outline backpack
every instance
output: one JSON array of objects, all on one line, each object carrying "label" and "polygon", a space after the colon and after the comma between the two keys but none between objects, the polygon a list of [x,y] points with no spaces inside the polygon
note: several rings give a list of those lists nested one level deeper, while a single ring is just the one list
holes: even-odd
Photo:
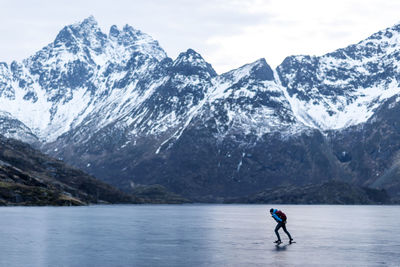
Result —
[{"label": "backpack", "polygon": [[286,215],[281,211],[279,210],[275,213],[279,216],[278,217],[282,219],[282,221],[286,221],[287,219]]}]

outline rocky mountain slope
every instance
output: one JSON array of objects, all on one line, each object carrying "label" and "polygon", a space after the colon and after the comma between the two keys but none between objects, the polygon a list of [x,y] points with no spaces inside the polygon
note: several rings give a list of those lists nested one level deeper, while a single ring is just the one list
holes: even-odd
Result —
[{"label": "rocky mountain slope", "polygon": [[0,205],[73,205],[129,203],[141,204],[146,203],[186,203],[188,200],[170,192],[160,185],[146,186],[142,186],[137,188],[130,194],[125,193],[75,168],[70,167],[60,160],[56,160],[41,153],[25,143],[12,139],[5,138],[0,135]]},{"label": "rocky mountain slope", "polygon": [[335,51],[319,57],[313,56],[288,56],[277,69],[278,75],[281,83],[287,90],[289,100],[298,119],[308,125],[323,130],[340,129],[366,122],[374,113],[377,108],[387,99],[399,93],[399,76],[400,72],[398,60],[400,59],[400,24],[374,34],[368,38],[356,44]]},{"label": "rocky mountain slope", "polygon": [[365,187],[361,187],[338,181],[333,180],[328,182],[313,184],[302,186],[282,186],[272,189],[268,189],[253,195],[245,197],[233,199],[226,199],[224,203],[234,203],[269,204],[273,203],[280,204],[330,204],[334,205],[343,204],[350,204],[354,205],[367,204],[391,204],[393,203],[387,193],[384,189],[379,190]]},{"label": "rocky mountain slope", "polygon": [[169,58],[157,42],[146,34],[127,25],[122,29],[112,26],[108,34],[103,33],[92,16],[82,22],[64,27],[53,42],[23,62],[0,63],[0,130],[3,135],[25,141],[128,192],[133,192],[144,185],[160,184],[173,191],[195,200],[206,201],[229,197],[250,195],[266,188],[288,185],[300,186],[335,179],[358,185],[387,189],[393,197],[400,197],[398,169],[397,142],[396,113],[399,75],[398,64],[400,49],[400,25],[395,25],[358,43],[322,56],[290,56],[275,71],[262,59],[220,75],[195,50],[189,49],[174,60]]},{"label": "rocky mountain slope", "polygon": [[141,203],[140,199],[122,192],[104,183],[99,181],[79,170],[68,166],[64,163],[58,160],[53,159],[33,149],[28,145],[19,141],[5,138],[0,135],[0,203],[4,205],[81,205],[91,203]]}]

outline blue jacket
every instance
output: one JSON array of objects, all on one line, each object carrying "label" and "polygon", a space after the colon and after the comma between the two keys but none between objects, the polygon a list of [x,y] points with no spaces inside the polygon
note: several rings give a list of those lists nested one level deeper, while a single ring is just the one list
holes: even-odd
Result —
[{"label": "blue jacket", "polygon": [[276,209],[274,209],[272,213],[272,217],[278,222],[282,222],[284,221],[280,218],[279,217],[276,213],[278,210]]}]

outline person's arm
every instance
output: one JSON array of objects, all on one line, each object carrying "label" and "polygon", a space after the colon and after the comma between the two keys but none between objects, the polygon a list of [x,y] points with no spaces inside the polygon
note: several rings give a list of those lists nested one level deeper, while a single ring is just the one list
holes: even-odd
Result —
[{"label": "person's arm", "polygon": [[282,219],[278,217],[276,213],[273,213],[272,216],[277,222],[282,222]]}]

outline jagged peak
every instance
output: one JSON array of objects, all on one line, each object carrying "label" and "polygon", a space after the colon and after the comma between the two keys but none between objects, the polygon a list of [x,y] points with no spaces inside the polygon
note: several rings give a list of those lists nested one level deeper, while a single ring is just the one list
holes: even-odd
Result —
[{"label": "jagged peak", "polygon": [[158,42],[155,40],[149,35],[139,30],[138,30],[127,24],[123,26],[122,30],[119,29],[118,26],[114,25],[111,26],[109,32],[109,37],[113,39],[117,38],[124,42],[127,45],[134,43],[139,40],[144,40],[144,39],[149,42]]},{"label": "jagged peak", "polygon": [[94,17],[95,16],[91,15],[89,17],[85,19],[81,22],[76,23],[71,25],[71,26],[76,27],[98,27],[98,23]]},{"label": "jagged peak", "polygon": [[189,49],[185,52],[180,53],[176,59],[174,60],[173,65],[174,69],[185,73],[190,75],[195,74],[205,73],[211,77],[218,75],[209,63],[205,61],[203,57],[193,49]]},{"label": "jagged peak", "polygon": [[167,57],[166,53],[160,46],[158,42],[149,35],[126,24],[121,30],[115,25],[111,25],[109,32],[109,39],[114,42],[125,47],[133,50],[139,52],[149,55],[155,58],[160,61]]},{"label": "jagged peak", "polygon": [[110,28],[109,33],[109,37],[114,37],[114,38],[119,36],[120,32],[120,31],[116,25],[112,25]]},{"label": "jagged peak", "polygon": [[202,56],[194,50],[189,48],[186,52],[181,52],[178,56],[174,62],[174,65],[178,65],[183,63],[186,62],[190,62],[199,64],[206,63],[206,62]]},{"label": "jagged peak", "polygon": [[11,66],[11,70],[15,70],[21,68],[22,68],[22,64],[14,60],[11,62],[10,68]]},{"label": "jagged peak", "polygon": [[197,57],[202,58],[202,57],[199,53],[194,50],[190,48],[188,49],[186,50],[188,51],[182,52],[181,51],[180,56],[189,55]]},{"label": "jagged peak", "polygon": [[66,27],[70,29],[71,29],[73,33],[75,36],[84,37],[88,35],[99,33],[99,32],[102,33],[100,28],[99,27],[97,22],[93,16],[90,16],[82,21],[82,22],[75,23],[68,26]]},{"label": "jagged peak", "polygon": [[86,40],[87,43],[93,43],[89,40],[97,40],[93,42],[97,49],[102,45],[97,42],[104,42],[106,36],[99,27],[97,22],[93,16],[91,16],[81,21],[83,22],[78,22],[64,27],[58,34],[54,42],[56,44],[65,43],[69,45],[76,42],[76,40]]},{"label": "jagged peak", "polygon": [[266,61],[265,58],[261,58],[253,62],[248,64],[248,65],[254,67],[252,68],[265,67],[269,67],[269,66]]},{"label": "jagged peak", "polygon": [[[297,62],[302,62],[300,63],[308,65],[311,64],[316,64],[314,63],[318,62],[318,57],[314,55],[290,55],[292,56],[287,56],[277,68],[279,70],[286,66],[286,67],[291,65]],[[332,54],[333,53],[329,53],[328,55]],[[336,52],[339,51],[338,49]]]},{"label": "jagged peak", "polygon": [[173,65],[176,66],[183,64],[187,64],[189,62],[193,64],[194,65],[204,65],[206,62],[201,55],[192,49],[189,49],[185,52],[181,52],[178,56],[174,61]]},{"label": "jagged peak", "polygon": [[250,77],[259,80],[267,81],[271,81],[275,79],[274,78],[273,71],[264,58],[261,58],[251,63],[247,64],[246,64],[234,70],[228,72],[222,75],[223,76],[227,77],[228,76],[233,76],[237,78],[238,79],[240,79],[244,77]]},{"label": "jagged peak", "polygon": [[338,49],[330,53],[328,53],[318,58],[327,57],[332,57],[341,59],[346,60],[344,59],[351,58],[356,60],[360,60],[366,57],[374,57],[378,55],[384,55],[388,52],[398,51],[400,48],[400,24],[396,24],[391,27],[381,30],[371,35],[367,38],[360,41],[356,44],[351,44],[346,47]]},{"label": "jagged peak", "polygon": [[345,47],[337,49],[333,51],[320,56],[310,55],[292,55],[285,58],[277,68],[279,70],[284,66],[288,67],[290,65],[298,63],[316,65],[322,58],[322,60],[326,59],[328,62],[332,62],[332,58],[338,59],[337,63],[340,64],[341,60],[345,60],[349,59],[362,61],[365,58],[373,58],[380,55],[385,55],[394,51],[400,51],[400,23],[399,23],[392,26],[374,33],[368,37],[354,44],[351,44]]},{"label": "jagged peak", "polygon": [[134,35],[138,35],[145,34],[139,30],[138,30],[127,24],[125,24],[123,28],[123,31],[129,34]]},{"label": "jagged peak", "polygon": [[389,39],[393,37],[393,35],[398,34],[400,33],[400,23],[396,24],[383,30],[381,30],[373,34],[365,40],[371,40],[375,39],[380,40],[384,38],[385,38]]}]

